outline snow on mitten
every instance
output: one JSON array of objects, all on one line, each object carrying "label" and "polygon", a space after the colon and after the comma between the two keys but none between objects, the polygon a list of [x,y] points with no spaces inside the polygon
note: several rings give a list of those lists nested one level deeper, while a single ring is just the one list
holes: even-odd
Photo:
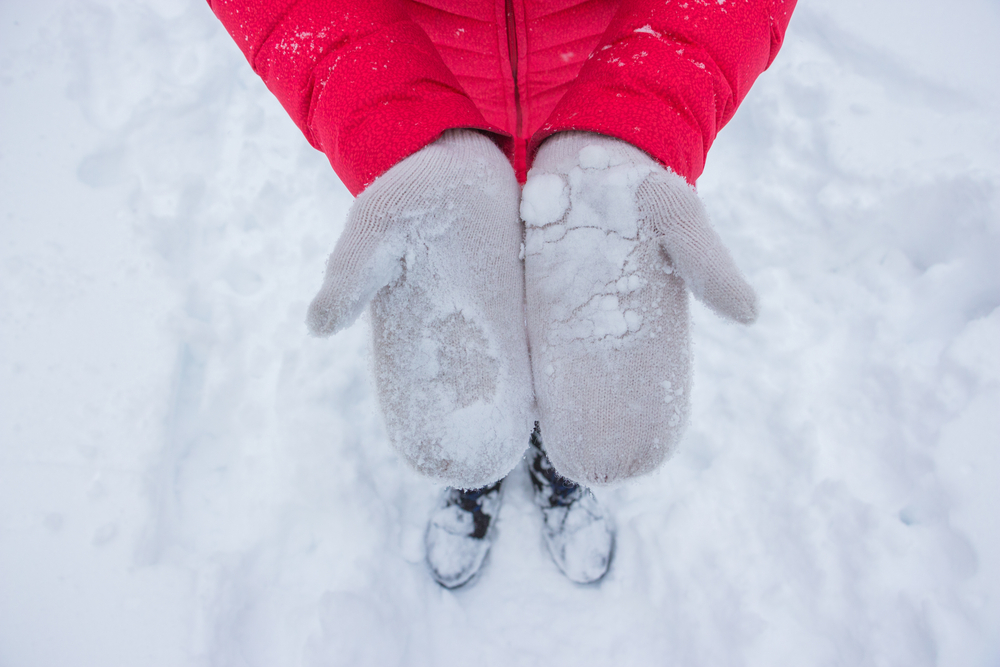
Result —
[{"label": "snow on mitten", "polygon": [[375,383],[390,439],[397,451],[419,472],[458,488],[478,488],[499,480],[517,464],[526,448],[533,425],[533,400],[523,312],[523,267],[519,257],[522,233],[518,215],[519,186],[508,160],[488,138],[472,130],[448,130],[437,141],[398,163],[364,191],[350,210],[346,226],[328,262],[324,285],[309,307],[307,323],[314,335],[330,335],[352,324],[369,301]]},{"label": "snow on mitten", "polygon": [[663,168],[645,153],[621,140],[580,131],[555,134],[541,146],[523,191],[520,215],[526,224],[525,269],[528,332],[535,389],[547,454],[560,474],[581,484],[607,484],[653,471],[671,453],[686,426],[691,388],[688,289],[720,315],[748,324],[756,319],[756,298],[708,221],[703,204],[683,178]]}]

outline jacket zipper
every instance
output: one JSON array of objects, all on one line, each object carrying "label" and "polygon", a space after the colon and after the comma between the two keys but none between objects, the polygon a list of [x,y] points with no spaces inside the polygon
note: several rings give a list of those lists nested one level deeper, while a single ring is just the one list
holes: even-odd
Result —
[{"label": "jacket zipper", "polygon": [[513,80],[514,92],[515,120],[514,153],[514,167],[519,176],[526,170],[526,147],[525,142],[522,138],[523,121],[518,78],[518,50],[516,17],[514,9],[514,0],[505,0],[508,53]]}]

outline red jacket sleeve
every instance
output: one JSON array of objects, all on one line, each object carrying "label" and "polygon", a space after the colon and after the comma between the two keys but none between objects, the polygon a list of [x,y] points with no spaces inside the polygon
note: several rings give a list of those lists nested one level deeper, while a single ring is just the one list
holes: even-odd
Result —
[{"label": "red jacket sleeve", "polygon": [[433,141],[445,128],[468,127],[494,131],[462,89],[424,32],[412,21],[399,0],[208,0],[210,6],[231,34],[253,68],[291,116],[313,146],[324,152],[349,190],[356,195],[397,162]]},{"label": "red jacket sleeve", "polygon": [[531,141],[530,153],[550,134],[575,128],[617,137],[641,148],[693,184],[703,171],[707,153],[719,130],[729,121],[759,74],[769,66],[779,49],[796,0],[623,0],[604,37],[547,121]]}]

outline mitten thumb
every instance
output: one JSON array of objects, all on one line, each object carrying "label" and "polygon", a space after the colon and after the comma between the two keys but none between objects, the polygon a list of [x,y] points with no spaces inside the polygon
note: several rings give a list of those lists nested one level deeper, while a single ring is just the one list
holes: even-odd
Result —
[{"label": "mitten thumb", "polygon": [[758,316],[757,298],[753,289],[741,274],[719,236],[711,226],[705,208],[695,192],[683,178],[671,172],[652,173],[638,188],[637,196],[640,212],[652,221],[661,237],[660,241],[674,268],[695,297],[720,315],[744,324],[752,324]]},{"label": "mitten thumb", "polygon": [[307,317],[307,325],[312,335],[329,336],[353,324],[378,291],[398,278],[402,274],[405,249],[405,238],[397,225],[393,225],[388,207],[379,205],[379,197],[367,197],[372,187],[357,199],[348,216],[347,224],[328,261],[323,286],[310,304]]}]

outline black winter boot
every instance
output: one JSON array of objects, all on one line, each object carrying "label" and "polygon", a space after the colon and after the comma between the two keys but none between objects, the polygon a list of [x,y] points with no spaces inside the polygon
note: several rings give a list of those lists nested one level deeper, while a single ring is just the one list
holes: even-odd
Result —
[{"label": "black winter boot", "polygon": [[614,548],[614,528],[607,512],[590,491],[573,482],[558,475],[544,452],[539,426],[537,422],[531,440],[529,471],[534,489],[534,499],[544,516],[543,536],[553,559],[561,571],[571,580],[577,583],[592,583],[601,579],[609,570]]},{"label": "black winter boot", "polygon": [[440,505],[431,516],[425,536],[426,558],[434,579],[445,588],[452,589],[465,585],[478,574],[491,547],[493,522],[500,509],[502,480],[490,486],[469,491],[452,488],[446,489],[441,498]]}]

